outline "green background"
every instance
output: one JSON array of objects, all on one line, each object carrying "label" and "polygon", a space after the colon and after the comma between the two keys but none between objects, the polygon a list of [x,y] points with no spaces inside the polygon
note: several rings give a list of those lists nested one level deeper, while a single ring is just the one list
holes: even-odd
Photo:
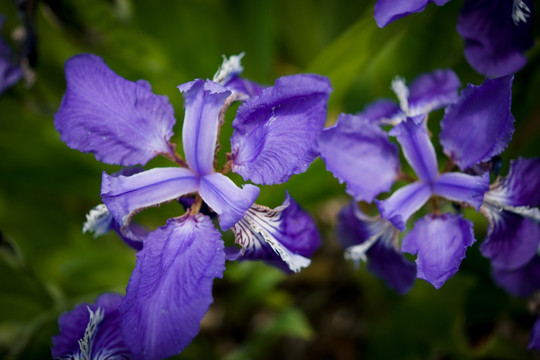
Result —
[{"label": "green background", "polygon": [[[50,357],[51,336],[58,333],[57,316],[82,301],[92,302],[98,294],[108,291],[124,292],[136,257],[113,232],[97,239],[81,232],[87,211],[99,203],[101,172],[119,169],[96,161],[93,156],[67,148],[54,128],[53,119],[65,90],[63,64],[70,56],[85,52],[100,55],[115,72],[130,80],[147,79],[156,93],[168,95],[178,119],[173,140],[181,149],[182,98],[175,86],[196,78],[212,78],[223,56],[244,52],[244,77],[268,85],[282,75],[310,72],[328,76],[334,89],[329,104],[328,126],[343,112],[356,113],[378,97],[393,97],[389,84],[397,74],[410,81],[420,74],[440,68],[453,68],[463,83],[481,84],[484,78],[473,71],[463,57],[463,42],[454,28],[462,1],[454,0],[441,8],[430,4],[426,10],[379,29],[373,19],[373,1],[325,0],[196,0],[174,1],[114,0],[70,0],[39,3],[35,11],[38,39],[38,60],[33,85],[23,80],[0,97],[0,356],[9,359],[37,359]],[[195,340],[177,359],[474,359],[482,358],[521,359],[540,358],[526,349],[539,298],[515,299],[493,284],[487,260],[481,257],[477,244],[469,249],[459,272],[439,290],[419,279],[410,293],[400,297],[362,267],[357,270],[345,259],[333,232],[338,210],[350,200],[341,186],[318,159],[306,173],[294,176],[288,184],[264,187],[258,202],[274,207],[283,201],[285,189],[314,216],[323,236],[324,245],[314,256],[312,266],[290,277],[262,263],[228,263],[224,279],[215,280],[213,304]],[[512,111],[516,119],[514,138],[502,155],[505,171],[511,158],[539,156],[540,134],[540,43],[527,53],[530,62],[515,76]],[[171,204],[144,213],[136,218],[154,229],[181,212],[180,206]],[[7,18],[1,34],[15,48],[11,33],[22,25],[14,4],[2,0],[0,10]],[[486,221],[469,211],[465,216],[474,220],[478,240],[484,238]],[[234,112],[229,111],[222,142],[226,145]],[[156,158],[147,167],[162,166],[167,162]],[[431,118],[439,120],[444,112],[436,111]],[[434,141],[438,132],[434,119]]]}]

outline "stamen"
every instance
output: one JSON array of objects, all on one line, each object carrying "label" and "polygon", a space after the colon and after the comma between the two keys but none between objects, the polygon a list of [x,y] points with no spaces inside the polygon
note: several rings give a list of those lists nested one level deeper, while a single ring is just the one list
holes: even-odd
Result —
[{"label": "stamen", "polygon": [[100,204],[91,209],[90,211],[86,216],[86,221],[83,226],[83,233],[93,232],[94,238],[101,236],[107,233],[111,228],[113,218],[107,208],[104,204]]},{"label": "stamen", "polygon": [[245,53],[243,52],[237,55],[233,55],[228,58],[223,54],[223,63],[218,69],[213,78],[213,81],[222,85],[224,85],[229,81],[235,76],[240,74],[243,72],[243,68],[241,64],[241,60]]},{"label": "stamen", "polygon": [[526,23],[531,14],[531,11],[527,5],[525,4],[523,0],[514,0],[513,5],[512,18],[515,25],[518,26],[520,22]]},{"label": "stamen", "polygon": [[408,105],[409,90],[405,83],[404,79],[400,77],[396,77],[391,84],[392,89],[396,95],[399,101],[401,110],[406,114],[409,115],[409,103]]}]

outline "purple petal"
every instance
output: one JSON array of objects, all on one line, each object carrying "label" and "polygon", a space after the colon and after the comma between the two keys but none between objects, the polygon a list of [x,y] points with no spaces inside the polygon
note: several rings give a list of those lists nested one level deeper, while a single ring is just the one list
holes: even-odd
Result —
[{"label": "purple petal", "polygon": [[391,100],[385,99],[380,99],[366,106],[362,112],[357,114],[357,116],[370,122],[374,123],[379,124],[387,122],[391,122],[394,118],[403,115],[401,110],[398,104]]},{"label": "purple petal", "polygon": [[255,204],[248,210],[243,218],[232,229],[235,235],[236,243],[242,247],[239,253],[229,260],[263,260],[284,270],[296,272],[310,264],[309,258],[321,244],[320,236],[311,216],[300,208],[298,204],[287,194],[282,205],[273,209]]},{"label": "purple petal", "polygon": [[482,207],[482,211],[488,220],[488,233],[484,242],[480,245],[480,249],[483,255],[491,260],[493,266],[498,268],[511,270],[523,266],[533,258],[537,252],[540,242],[540,225],[535,221],[519,214],[502,209],[498,206],[486,202]]},{"label": "purple petal", "polygon": [[529,350],[534,349],[538,351],[540,351],[540,316],[535,322],[535,323],[531,332],[531,338],[528,347]]},{"label": "purple petal", "polygon": [[458,90],[461,85],[459,79],[451,69],[437,70],[431,73],[422,75],[415,79],[409,87],[409,96],[408,101],[411,114],[426,114],[434,110],[439,109],[454,102],[457,98],[458,94]]},{"label": "purple petal", "polygon": [[418,220],[411,231],[406,234],[402,242],[402,251],[415,255],[417,255],[416,263],[417,267],[417,277],[425,280],[432,284],[437,289],[441,287],[445,281],[454,275],[458,270],[462,260],[465,256],[466,249],[475,242],[473,231],[473,225],[471,221],[463,219],[460,215],[444,214],[440,215],[428,215]]},{"label": "purple petal", "polygon": [[540,256],[535,255],[532,260],[522,267],[512,270],[501,269],[495,267],[491,270],[496,283],[514,296],[527,297],[531,295],[536,291],[540,289]]},{"label": "purple petal", "polygon": [[[514,73],[524,66],[527,60],[523,53],[533,46],[532,29],[532,0],[466,0],[458,18],[457,30],[465,41],[465,54],[468,61],[475,70],[487,76],[495,77],[508,75]],[[525,16],[520,20],[517,16],[519,11]],[[517,3],[523,4],[526,8],[516,8]]]},{"label": "purple petal", "polygon": [[428,184],[433,182],[438,174],[436,153],[427,132],[425,121],[418,121],[423,115],[413,118],[408,118],[393,128],[389,134],[396,137],[402,148],[405,157],[411,166],[415,171],[419,179]]},{"label": "purple petal", "polygon": [[189,344],[199,331],[200,322],[212,302],[212,285],[214,278],[221,278],[224,270],[225,255],[223,249],[223,243],[219,233],[213,226],[209,217],[200,214],[170,219],[164,227],[159,228],[149,235],[144,247],[137,255],[137,262],[126,291],[126,297],[120,308],[122,319],[122,329],[127,344],[138,359],[162,359],[178,353]]},{"label": "purple petal", "polygon": [[422,12],[429,2],[433,2],[438,5],[443,5],[450,0],[405,0],[407,1],[399,0],[378,0],[375,5],[374,16],[378,26],[381,28],[394,21],[413,13]]},{"label": "purple petal", "polygon": [[328,98],[331,88],[328,79],[317,75],[296,75],[279,78],[274,86],[263,90],[260,96],[253,96],[240,106],[233,124],[235,130],[231,139],[233,170],[242,176],[246,180],[250,180],[258,184],[269,184],[282,183],[294,174],[304,172],[317,155],[317,140],[326,120],[326,111]]},{"label": "purple petal", "polygon": [[367,266],[368,270],[386,281],[386,283],[400,294],[404,294],[410,291],[415,282],[417,270],[415,264],[407,259],[401,252],[390,246],[384,241],[378,241],[368,250],[367,255],[369,259]]},{"label": "purple petal", "polygon": [[115,358],[131,359],[132,355],[125,345],[121,332],[120,324],[121,322],[118,308],[122,300],[121,294],[107,293],[97,297],[95,304],[89,304],[85,303],[77,305],[72,311],[64,313],[60,316],[58,322],[60,329],[60,334],[54,336],[52,340],[53,344],[51,351],[53,358],[82,358],[83,350],[88,349],[92,354],[93,359],[99,358],[105,354]]},{"label": "purple petal", "polygon": [[528,159],[521,158],[511,162],[509,173],[506,177],[498,178],[492,189],[489,192],[489,197],[503,204],[514,206],[529,206],[536,207],[540,205],[540,158]]},{"label": "purple petal", "polygon": [[440,142],[446,154],[456,162],[462,170],[481,162],[490,160],[494,156],[500,154],[506,147],[512,136],[514,119],[510,111],[511,103],[511,91],[513,76],[494,79],[486,79],[481,86],[468,85],[461,93],[456,103],[447,107],[446,112],[441,124]]},{"label": "purple petal", "polygon": [[175,155],[169,140],[173,134],[172,129],[175,123],[174,111],[166,96],[153,95],[149,84],[145,81],[131,82],[115,74],[99,57],[87,54],[74,56],[65,63],[67,89],[59,109],[55,116],[55,128],[60,132],[62,140],[70,147],[81,151],[94,153],[97,159],[107,163],[125,165],[144,164],[159,154]]},{"label": "purple petal", "polygon": [[376,200],[378,208],[382,217],[388,220],[397,228],[402,231],[405,230],[406,222],[410,216],[422,207],[432,194],[431,188],[427,185],[419,182],[415,182],[399,189],[391,195],[388,199],[381,201]]},{"label": "purple petal", "polygon": [[450,173],[441,174],[435,181],[433,185],[433,192],[438,195],[454,201],[464,202],[469,204],[479,210],[485,194],[489,189],[489,173],[486,173],[482,176],[474,176],[462,173],[457,173],[454,172]]},{"label": "purple petal", "polygon": [[333,126],[324,130],[319,138],[319,147],[320,155],[326,164],[328,170],[342,182],[347,182],[347,192],[357,200],[362,200],[370,202],[381,192],[389,191],[399,171],[400,164],[399,157],[399,151],[396,145],[389,142],[387,134],[377,124],[369,122],[357,116],[341,114],[338,118],[338,122]]},{"label": "purple petal", "polygon": [[131,217],[137,212],[145,208],[158,205],[165,202],[178,198],[183,195],[197,191],[199,184],[199,178],[188,169],[182,168],[156,168],[128,176],[110,176],[104,172],[102,178],[101,196],[103,201],[111,213],[123,229],[130,221]]},{"label": "purple petal", "polygon": [[226,98],[232,93],[218,84],[209,80],[204,81],[199,79],[179,86],[178,89],[183,93],[184,97],[185,117],[183,127],[183,144],[186,160],[190,168],[198,175],[205,175],[213,172],[213,163],[215,155],[215,151],[219,119],[219,114],[224,105]]},{"label": "purple petal", "polygon": [[227,230],[244,217],[245,212],[249,209],[256,199],[259,193],[259,188],[253,185],[247,184],[240,188],[234,184],[234,182],[222,174],[218,173],[213,173],[202,177],[200,185],[199,194],[203,199],[215,212],[219,214],[219,223],[222,230]]},{"label": "purple petal", "polygon": [[262,90],[266,88],[266,86],[261,85],[250,80],[243,78],[239,76],[235,76],[229,81],[225,85],[225,87],[233,92],[237,92],[245,94],[249,96],[257,96],[261,95]]}]

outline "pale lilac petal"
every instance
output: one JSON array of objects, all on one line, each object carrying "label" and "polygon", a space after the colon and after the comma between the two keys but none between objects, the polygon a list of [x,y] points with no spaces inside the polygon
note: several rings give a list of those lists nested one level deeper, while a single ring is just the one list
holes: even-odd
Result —
[{"label": "pale lilac petal", "polygon": [[225,101],[231,92],[222,86],[209,80],[204,81],[199,79],[188,83],[178,86],[184,97],[185,117],[183,127],[183,144],[186,161],[191,169],[198,175],[205,175],[213,172],[213,164],[217,137],[219,118],[219,114],[224,105]]},{"label": "pale lilac petal", "polygon": [[279,78],[274,86],[263,90],[260,95],[251,97],[238,109],[236,118],[233,122],[234,132],[231,138],[232,158],[233,164],[232,169],[244,178],[258,184],[269,184],[282,183],[294,174],[301,173],[305,171],[317,155],[317,141],[326,120],[327,103],[331,87],[327,78],[315,75],[295,75]]},{"label": "pale lilac petal", "polygon": [[214,278],[221,278],[224,270],[225,255],[223,249],[223,244],[219,232],[214,228],[210,218],[201,214],[197,214],[169,220],[166,225],[149,234],[143,250],[137,253],[137,262],[126,291],[126,297],[120,308],[122,319],[122,330],[127,344],[137,359],[153,360],[166,358],[178,353],[189,344],[199,331],[200,322],[212,302],[212,286]]},{"label": "pale lilac petal", "polygon": [[513,77],[506,77],[494,79],[486,79],[482,85],[478,86],[468,85],[461,93],[456,103],[446,108],[446,112],[441,124],[440,142],[446,154],[463,170],[480,162],[488,161],[494,156],[500,154],[506,147],[512,136],[514,119],[510,111],[511,105],[511,92]]},{"label": "pale lilac petal", "polygon": [[408,100],[410,113],[415,114],[428,113],[434,110],[439,109],[454,102],[457,98],[458,94],[458,90],[461,85],[459,79],[453,71],[449,69],[437,70],[431,73],[422,75],[415,79],[409,86],[409,96]]},{"label": "pale lilac petal", "polygon": [[538,351],[540,351],[540,318],[539,316],[535,322],[535,323],[531,332],[531,338],[528,347],[529,350],[534,349]]},{"label": "pale lilac petal", "polygon": [[[511,270],[523,266],[534,257],[540,244],[540,226],[538,222],[534,220],[516,213],[502,209],[498,206],[486,201],[482,207],[482,211],[488,220],[488,233],[484,242],[480,245],[480,249],[483,255],[491,260],[493,266],[498,268]],[[540,213],[536,208],[537,217]]]},{"label": "pale lilac petal", "polygon": [[399,151],[396,145],[389,142],[387,134],[377,124],[369,122],[357,116],[341,114],[338,118],[337,124],[323,131],[319,140],[319,147],[320,155],[326,164],[327,169],[341,182],[345,182],[347,186],[346,191],[356,199],[370,202],[381,192],[389,191],[400,169]]},{"label": "pale lilac petal", "polygon": [[240,252],[234,255],[234,258],[228,257],[228,259],[241,260],[262,260],[287,271],[297,272],[310,264],[309,258],[321,244],[320,236],[313,220],[309,214],[302,210],[298,204],[287,194],[282,205],[273,209],[256,204],[246,211],[245,215],[232,229],[235,235],[235,243],[241,246]]},{"label": "pale lilac petal", "polygon": [[[121,321],[118,309],[123,298],[120,294],[107,293],[98,297],[94,304],[83,303],[76,306],[72,311],[63,313],[59,318],[58,322],[60,329],[60,334],[56,335],[52,338],[53,346],[51,350],[52,358],[77,358],[84,358],[81,356],[89,354],[82,352],[87,349],[91,351],[92,359],[97,359],[106,354],[113,358],[132,359],[133,357],[124,342],[121,332]],[[85,330],[87,331],[86,337]]]},{"label": "pale lilac petal", "polygon": [[169,143],[175,122],[173,109],[166,96],[160,96],[153,94],[149,84],[145,81],[131,82],[117,75],[96,55],[84,54],[71,57],[65,64],[67,89],[54,121],[56,129],[60,132],[62,140],[70,147],[81,151],[94,153],[97,159],[107,163],[125,165],[144,164],[159,154],[174,156],[173,146]]},{"label": "pale lilac petal", "polygon": [[393,128],[389,134],[396,137],[402,148],[405,157],[411,166],[415,171],[419,179],[428,184],[433,182],[438,174],[436,153],[427,132],[425,121],[417,121],[424,116],[421,115],[415,118],[408,118]]},{"label": "pale lilac petal", "polygon": [[401,109],[397,103],[391,100],[385,99],[379,99],[372,103],[367,105],[362,112],[358,113],[357,116],[370,122],[378,124],[390,122],[397,117],[403,116]]},{"label": "pale lilac petal", "polygon": [[[468,61],[475,70],[487,76],[495,77],[508,75],[514,73],[524,66],[528,59],[522,54],[533,46],[532,27],[533,0],[466,0],[458,18],[457,30],[464,40],[465,44],[465,55]],[[523,19],[518,19],[516,11],[520,11],[524,15]],[[526,8],[516,9],[516,3],[522,3]]]},{"label": "pale lilac petal", "polygon": [[420,209],[431,196],[432,194],[431,188],[427,185],[419,182],[415,182],[399,189],[391,195],[388,199],[381,201],[376,200],[378,208],[382,217],[388,220],[397,228],[402,231],[406,229],[406,222],[410,216]]},{"label": "pale lilac petal", "polygon": [[513,270],[500,269],[495,267],[491,270],[496,283],[507,291],[515,296],[523,297],[527,297],[531,295],[536,291],[540,290],[540,255],[535,255],[532,260],[523,266]]},{"label": "pale lilac petal", "polygon": [[443,5],[450,0],[378,0],[375,5],[374,16],[378,26],[381,28],[394,21],[413,13],[417,13],[423,11],[427,4],[433,1],[436,5]]},{"label": "pale lilac petal", "polygon": [[438,177],[433,184],[433,192],[438,195],[454,201],[463,202],[467,203],[474,207],[478,211],[482,203],[485,194],[489,189],[489,173],[486,173],[482,176],[474,176],[462,173],[453,172],[442,174]]},{"label": "pale lilac petal", "polygon": [[124,227],[129,223],[132,216],[137,212],[145,208],[158,205],[165,202],[178,198],[189,193],[197,191],[199,184],[199,178],[188,169],[182,168],[156,168],[128,176],[111,176],[103,172],[101,193],[102,199],[110,212],[121,226]]},{"label": "pale lilac petal", "polygon": [[244,217],[245,212],[249,209],[256,199],[259,193],[259,188],[250,184],[246,184],[241,188],[234,184],[234,182],[222,174],[218,173],[212,173],[201,178],[199,194],[212,210],[219,214],[219,222],[220,226],[224,231],[230,228],[237,222]]},{"label": "pale lilac petal", "polygon": [[444,214],[440,215],[428,215],[418,220],[412,229],[404,237],[402,243],[402,251],[415,255],[417,255],[416,263],[417,267],[417,277],[426,280],[438,289],[451,277],[457,272],[462,261],[465,257],[467,247],[471,246],[475,241],[473,230],[473,225],[471,221],[463,219],[460,215]]},{"label": "pale lilac petal", "polygon": [[536,207],[540,205],[540,158],[527,159],[520,158],[511,162],[509,173],[506,177],[498,178],[489,193],[489,197],[503,204],[514,206],[529,206]]}]

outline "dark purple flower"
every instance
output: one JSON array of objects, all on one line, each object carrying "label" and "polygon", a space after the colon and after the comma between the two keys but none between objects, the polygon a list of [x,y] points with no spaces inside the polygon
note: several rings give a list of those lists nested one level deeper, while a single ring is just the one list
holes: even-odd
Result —
[{"label": "dark purple flower", "polygon": [[535,322],[531,333],[531,337],[530,341],[528,345],[528,349],[534,349],[538,351],[540,351],[540,316]]},{"label": "dark purple flower", "polygon": [[516,269],[511,270],[494,267],[492,269],[492,274],[496,283],[507,291],[515,296],[526,297],[531,295],[536,291],[540,290],[540,256],[536,253],[531,260],[523,266]]},{"label": "dark purple flower", "polygon": [[123,299],[120,294],[107,293],[98,297],[94,304],[78,304],[71,312],[67,312],[61,315],[58,321],[60,333],[52,338],[53,345],[51,352],[54,359],[134,359],[133,355],[127,347],[121,332],[121,317],[118,309]]},{"label": "dark purple flower", "polygon": [[401,0],[378,0],[375,5],[374,15],[378,26],[381,28],[394,21],[413,13],[417,13],[423,11],[428,4],[432,2],[440,6],[448,2],[450,0],[409,0],[405,1]]},{"label": "dark purple flower", "polygon": [[[10,48],[6,42],[0,37],[0,95],[2,95],[5,91],[16,83],[21,79],[23,74],[22,70],[19,65],[14,62],[14,57],[12,52]],[[3,26],[4,22],[4,16],[0,14],[0,30]]]}]

